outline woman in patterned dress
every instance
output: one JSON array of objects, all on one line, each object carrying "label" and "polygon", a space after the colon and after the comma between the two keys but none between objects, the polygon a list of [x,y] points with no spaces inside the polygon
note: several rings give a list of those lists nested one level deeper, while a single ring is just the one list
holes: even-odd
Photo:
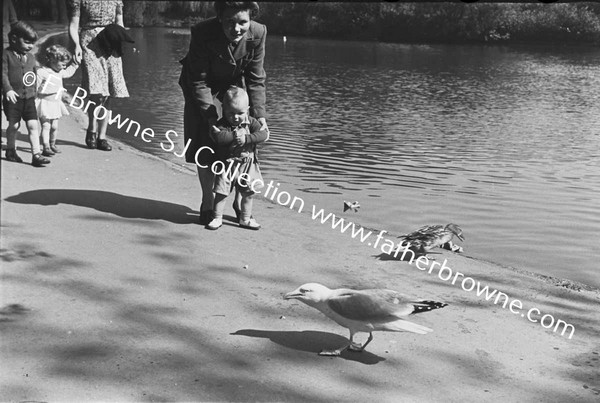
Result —
[{"label": "woman in patterned dress", "polygon": [[129,96],[122,70],[122,59],[114,54],[105,55],[95,38],[106,26],[114,23],[123,26],[122,0],[68,0],[70,14],[69,35],[75,46],[74,57],[77,62],[82,64],[82,88],[87,91],[89,100],[96,103],[88,108],[89,121],[86,136],[86,145],[90,148],[95,148],[109,152],[112,148],[106,140],[108,121],[106,117],[97,120],[93,114],[97,104],[109,109],[109,97],[124,98]]}]

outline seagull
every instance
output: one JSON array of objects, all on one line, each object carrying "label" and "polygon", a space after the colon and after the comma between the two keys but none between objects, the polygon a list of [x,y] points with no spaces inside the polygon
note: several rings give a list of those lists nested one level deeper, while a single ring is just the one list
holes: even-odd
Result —
[{"label": "seagull", "polygon": [[[427,327],[402,319],[410,315],[445,307],[448,304],[427,300],[414,300],[392,290],[382,289],[355,290],[349,289],[330,289],[323,285],[316,283],[307,283],[293,291],[285,294],[284,299],[296,299],[322,312],[326,316],[342,326],[348,328],[350,333],[349,344],[338,349],[321,351],[318,355],[331,356],[339,356],[341,352],[347,349],[354,352],[362,352],[373,339],[372,331],[381,331],[410,332],[420,334],[426,334],[433,331]],[[362,345],[353,341],[353,337],[358,332],[370,333],[367,341]]]},{"label": "seagull", "polygon": [[450,223],[445,226],[441,225],[435,225],[425,226],[411,233],[400,236],[399,238],[404,240],[404,242],[409,244],[411,249],[422,255],[426,255],[427,252],[436,247],[441,247],[449,242],[451,250],[455,250],[451,242],[454,236],[458,237],[462,241],[464,241],[462,230],[458,225]]},{"label": "seagull", "polygon": [[360,205],[358,201],[352,202],[344,201],[344,207],[343,211],[345,212],[350,209],[351,209],[355,212],[357,212],[360,207]]}]

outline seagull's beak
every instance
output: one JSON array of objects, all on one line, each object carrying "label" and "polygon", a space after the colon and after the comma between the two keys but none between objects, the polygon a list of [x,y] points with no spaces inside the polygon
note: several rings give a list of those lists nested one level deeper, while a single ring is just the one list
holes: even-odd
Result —
[{"label": "seagull's beak", "polygon": [[293,299],[297,299],[303,296],[304,295],[297,290],[295,290],[284,295],[284,299],[286,300]]},{"label": "seagull's beak", "polygon": [[457,234],[457,237],[462,241],[464,241],[464,236],[463,238],[462,234]]}]

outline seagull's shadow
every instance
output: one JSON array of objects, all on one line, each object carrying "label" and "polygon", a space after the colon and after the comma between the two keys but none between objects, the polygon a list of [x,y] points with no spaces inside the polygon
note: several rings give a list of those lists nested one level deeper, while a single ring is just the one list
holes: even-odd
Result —
[{"label": "seagull's shadow", "polygon": [[[324,349],[336,349],[348,343],[348,339],[339,335],[325,332],[315,331],[270,331],[251,329],[243,329],[230,334],[259,338],[268,338],[273,342],[284,347],[317,354]],[[354,361],[369,365],[374,365],[386,359],[366,351],[360,352],[353,352],[346,350],[339,357],[350,361]]]}]

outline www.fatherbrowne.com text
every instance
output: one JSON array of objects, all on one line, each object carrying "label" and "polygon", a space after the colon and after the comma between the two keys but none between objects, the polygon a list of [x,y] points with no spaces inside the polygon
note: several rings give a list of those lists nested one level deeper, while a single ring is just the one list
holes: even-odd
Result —
[{"label": "www.fatherbrowne.com text", "polygon": [[[332,230],[339,229],[342,234],[349,230],[351,238],[356,239],[397,259],[400,254],[400,260],[407,260],[419,270],[431,275],[436,275],[441,280],[460,287],[465,291],[472,292],[488,301],[492,300],[495,305],[501,304],[502,308],[508,308],[511,313],[526,318],[531,322],[538,323],[545,329],[551,329],[564,337],[567,332],[569,340],[573,337],[575,330],[574,326],[560,319],[556,319],[550,314],[543,314],[538,308],[532,308],[524,311],[522,302],[518,299],[512,299],[507,294],[482,284],[474,279],[450,268],[446,258],[441,264],[436,261],[430,261],[428,257],[424,255],[417,257],[411,249],[409,243],[396,242],[383,236],[388,232],[382,229],[377,235],[374,242],[368,241],[372,239],[373,232],[335,215],[331,213],[326,214],[324,210],[312,205],[312,219],[324,225],[330,221]],[[154,129],[144,128],[138,122],[128,118],[122,118],[120,114],[113,115],[113,111],[86,99],[88,95],[87,91],[79,87],[70,102],[70,106],[81,110],[86,113],[91,106],[95,106],[93,116],[99,120],[108,119],[108,123],[128,133],[133,129],[135,138],[139,135],[144,142],[151,142],[155,135]],[[287,192],[279,190],[279,183],[275,184],[272,180],[266,186],[263,197],[301,213],[304,209],[304,200]],[[181,152],[176,152],[174,139],[179,135],[173,130],[168,130],[164,135],[168,145],[161,141],[160,146],[166,152],[171,152],[178,157],[184,157],[192,141],[189,138]],[[231,165],[227,167],[224,163],[218,161],[210,167],[215,174],[226,173],[232,176]],[[199,168],[210,168],[199,163],[199,157],[202,152],[215,153],[209,146],[198,148],[194,159]],[[265,185],[263,181],[248,183],[254,193],[262,193],[258,190]],[[26,86],[34,85],[35,77],[24,77],[23,81]],[[236,176],[241,184],[245,179],[242,174]],[[58,100],[65,88],[60,88],[56,96]],[[52,85],[51,76],[45,84],[44,91],[48,85]]]}]

